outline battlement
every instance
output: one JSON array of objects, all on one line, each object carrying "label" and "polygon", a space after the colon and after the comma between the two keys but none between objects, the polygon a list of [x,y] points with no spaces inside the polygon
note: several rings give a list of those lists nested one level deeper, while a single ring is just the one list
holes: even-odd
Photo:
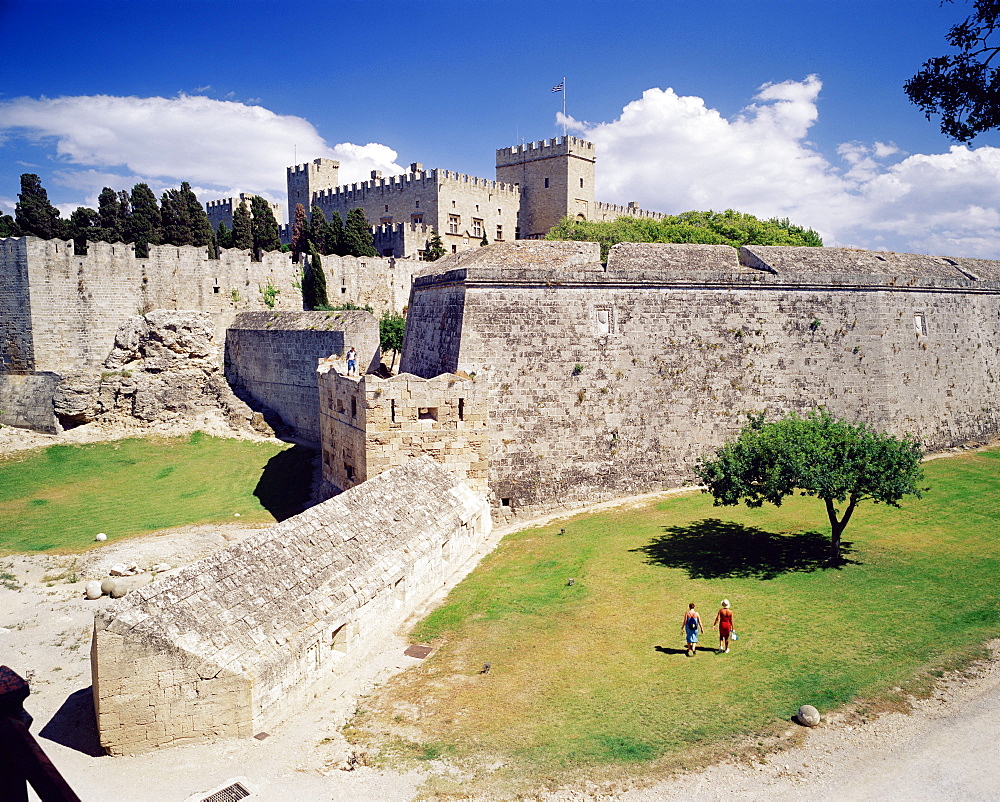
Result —
[{"label": "battlement", "polygon": [[290,166],[286,168],[288,174],[315,172],[326,170],[339,170],[340,163],[335,160],[324,158],[318,158],[309,162]]},{"label": "battlement", "polygon": [[435,169],[425,170],[421,169],[385,177],[379,177],[370,180],[321,189],[315,192],[315,198],[331,202],[341,198],[348,199],[371,194],[406,191],[412,188],[428,184],[441,185],[448,183],[456,183],[483,188],[490,192],[502,195],[508,195],[513,199],[518,199],[520,192],[518,185],[446,170]]},{"label": "battlement", "polygon": [[646,210],[639,208],[637,203],[631,202],[626,205],[618,205],[595,201],[593,205],[592,220],[612,220],[622,217],[627,217],[656,220],[660,220],[668,216],[663,213]]},{"label": "battlement", "polygon": [[566,136],[542,140],[496,150],[496,167],[501,167],[519,164],[526,162],[568,155],[585,159],[592,162],[596,160],[594,143],[575,137]]}]

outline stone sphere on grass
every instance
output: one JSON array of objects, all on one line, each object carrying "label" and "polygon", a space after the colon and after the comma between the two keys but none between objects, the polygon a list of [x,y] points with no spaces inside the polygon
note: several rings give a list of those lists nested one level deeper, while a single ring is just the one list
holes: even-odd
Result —
[{"label": "stone sphere on grass", "polygon": [[820,722],[820,715],[816,708],[810,705],[801,705],[796,715],[798,721],[803,725],[809,727],[816,727]]}]

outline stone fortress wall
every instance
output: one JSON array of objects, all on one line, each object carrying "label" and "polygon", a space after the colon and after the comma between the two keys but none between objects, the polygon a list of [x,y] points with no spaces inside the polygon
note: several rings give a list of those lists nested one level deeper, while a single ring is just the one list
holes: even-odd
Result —
[{"label": "stone fortress wall", "polygon": [[94,702],[102,746],[113,755],[140,753],[163,745],[187,743],[225,736],[250,736],[268,730],[295,712],[331,679],[363,663],[368,654],[470,559],[492,530],[487,503],[427,457],[391,471],[118,600],[96,615],[91,655]]},{"label": "stone fortress wall", "polygon": [[359,371],[378,371],[380,360],[378,321],[365,311],[337,311],[269,312],[246,312],[238,314],[225,337],[225,373],[227,382],[239,396],[277,413],[285,424],[293,428],[298,437],[316,444],[320,442],[320,414],[317,364],[328,357],[346,367],[345,354],[350,347],[357,349]]},{"label": "stone fortress wall", "polygon": [[444,373],[470,375],[485,391],[490,434],[489,487],[495,511],[516,513],[675,486],[689,479],[692,463],[740,429],[749,413],[767,411],[770,416],[823,404],[834,414],[901,435],[911,432],[931,450],[990,438],[1000,431],[1000,412],[995,403],[1000,372],[1000,262],[822,248],[746,247],[738,252],[726,246],[620,244],[603,266],[596,243],[518,242],[443,259],[439,271],[415,280],[400,370],[428,378]]},{"label": "stone fortress wall", "polygon": [[[149,259],[135,258],[133,245],[93,242],[85,256],[74,255],[73,242],[26,237],[0,239],[0,424],[50,429],[51,423],[41,424],[36,414],[49,387],[67,372],[100,368],[111,351],[118,327],[130,318],[155,309],[204,311],[212,315],[220,343],[236,316],[244,311],[266,311],[265,290],[274,287],[274,311],[302,311],[301,266],[293,263],[289,254],[267,253],[260,262],[251,261],[249,251],[223,250],[219,260],[208,259],[206,249],[187,246],[151,246]],[[427,264],[410,260],[327,256],[323,260],[331,305],[349,303],[371,306],[376,316],[387,310],[401,311],[407,303],[413,274],[426,269]]]},{"label": "stone fortress wall", "polygon": [[373,375],[347,376],[341,360],[322,360],[319,367],[319,395],[324,495],[351,488],[385,471],[423,455],[430,456],[484,498],[488,492],[489,430],[483,388],[470,378],[451,374],[443,374],[427,379],[404,373],[385,378]]},{"label": "stone fortress wall", "polygon": [[[208,201],[205,205],[206,212],[213,229],[217,232],[221,223],[225,223],[230,231],[233,227],[233,214],[240,204],[244,204],[252,219],[251,199],[255,197],[255,193],[240,193],[237,197],[225,198]],[[279,225],[286,218],[282,205],[265,199]]]}]

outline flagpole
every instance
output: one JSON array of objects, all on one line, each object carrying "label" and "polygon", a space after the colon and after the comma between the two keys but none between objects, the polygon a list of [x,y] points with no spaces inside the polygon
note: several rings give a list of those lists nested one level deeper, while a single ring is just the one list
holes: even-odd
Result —
[{"label": "flagpole", "polygon": [[563,98],[563,117],[564,139],[567,131],[566,120],[566,78],[564,75],[563,82],[563,92],[562,90]]}]

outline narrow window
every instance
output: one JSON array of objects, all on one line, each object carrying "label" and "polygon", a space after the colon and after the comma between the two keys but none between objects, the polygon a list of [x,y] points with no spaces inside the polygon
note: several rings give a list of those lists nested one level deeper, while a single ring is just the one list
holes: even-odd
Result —
[{"label": "narrow window", "polygon": [[420,207],[420,203],[419,199],[415,201],[415,208],[419,208]]},{"label": "narrow window", "polygon": [[357,413],[357,408],[356,399],[352,397],[351,402],[351,413],[352,417],[356,417]]},{"label": "narrow window", "polygon": [[355,481],[355,471],[353,466],[344,462],[344,467],[347,480],[351,482]]},{"label": "narrow window", "polygon": [[583,188],[584,186],[584,179],[582,178],[579,179],[580,183],[580,188]]},{"label": "narrow window", "polygon": [[331,648],[335,653],[343,654],[347,652],[348,636],[348,625],[345,623],[332,632],[331,644]]},{"label": "narrow window", "polygon": [[459,420],[464,420],[464,398],[458,398],[458,412]]},{"label": "narrow window", "polygon": [[396,401],[391,399],[390,404],[390,412],[391,422],[396,422]]},{"label": "narrow window", "polygon": [[496,227],[496,235],[495,239],[498,241],[503,241],[503,227],[499,223]]},{"label": "narrow window", "polygon": [[544,186],[545,188],[549,188],[550,183],[549,178],[545,178],[544,181]]},{"label": "narrow window", "polygon": [[926,319],[924,313],[918,312],[914,314],[914,326],[916,334],[926,336],[927,334],[927,330]]}]

